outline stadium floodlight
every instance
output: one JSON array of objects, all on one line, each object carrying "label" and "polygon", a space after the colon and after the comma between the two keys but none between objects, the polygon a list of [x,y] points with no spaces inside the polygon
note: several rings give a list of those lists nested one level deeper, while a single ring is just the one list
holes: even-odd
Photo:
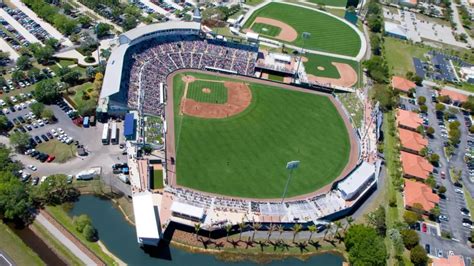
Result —
[{"label": "stadium floodlight", "polygon": [[291,161],[287,163],[286,169],[289,170],[288,177],[284,190],[281,201],[281,204],[283,204],[287,191],[289,184],[290,181],[292,176],[293,170],[298,168],[300,163],[300,161]]},{"label": "stadium floodlight", "polygon": [[311,33],[307,32],[303,32],[302,35],[303,42],[300,53],[299,54],[299,59],[297,67],[296,72],[294,75],[294,79],[293,82],[296,82],[296,77],[298,74],[302,58],[303,52],[304,54],[305,45],[305,41],[311,37]]}]

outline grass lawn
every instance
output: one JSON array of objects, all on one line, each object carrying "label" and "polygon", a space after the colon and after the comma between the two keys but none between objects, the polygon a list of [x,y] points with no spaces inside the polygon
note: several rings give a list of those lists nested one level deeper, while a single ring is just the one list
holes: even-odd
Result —
[{"label": "grass lawn", "polygon": [[[208,82],[198,80],[189,84],[187,93],[186,98],[192,99],[199,102],[222,104],[227,102],[227,89],[223,83],[217,82]],[[207,91],[202,91],[207,89]]]},{"label": "grass lawn", "polygon": [[243,28],[249,28],[256,17],[265,17],[279,20],[291,26],[299,33],[298,37],[292,44],[299,46],[303,46],[303,40],[301,36],[302,32],[307,32],[311,33],[311,37],[305,42],[305,47],[307,48],[351,56],[357,55],[361,46],[361,41],[357,33],[350,27],[341,20],[328,15],[322,12],[312,10],[302,7],[294,6],[282,3],[271,3],[253,13],[251,17],[247,20]]},{"label": "grass lawn", "polygon": [[474,200],[472,196],[469,192],[469,190],[467,190],[464,186],[464,193],[466,200],[466,204],[471,213],[474,213]]},{"label": "grass lawn", "polygon": [[77,106],[81,104],[83,102],[90,102],[95,105],[97,101],[97,98],[91,97],[89,93],[89,97],[90,97],[88,100],[83,99],[83,96],[93,89],[93,84],[90,82],[89,82],[70,88],[69,91],[74,91],[75,93],[71,98]]},{"label": "grass lawn", "polygon": [[39,223],[35,221],[31,226],[36,234],[57,254],[65,261],[70,265],[84,265],[80,259],[79,259],[55,237],[48,231]]},{"label": "grass lawn", "polygon": [[322,4],[328,6],[346,7],[347,1],[348,0],[308,0],[308,2],[319,4]]},{"label": "grass lawn", "polygon": [[273,74],[269,74],[268,79],[275,81],[283,82],[284,78],[283,76]]},{"label": "grass lawn", "polygon": [[17,265],[45,265],[45,264],[36,253],[25,244],[11,229],[0,220],[0,250],[4,251],[14,262]]},{"label": "grass lawn", "polygon": [[[355,61],[351,60],[337,58],[323,55],[306,53],[304,56],[309,60],[307,62],[303,63],[306,71],[308,74],[312,74],[318,76],[326,77],[331,78],[340,78],[340,75],[336,67],[332,64],[333,62],[344,63],[348,64],[353,67],[356,72],[359,73],[359,63]],[[318,69],[319,65],[325,69],[323,70]]]},{"label": "grass lawn", "polygon": [[251,29],[255,32],[260,34],[268,36],[273,37],[277,36],[281,31],[281,28],[263,23],[256,23],[254,24],[253,24]]},{"label": "grass lawn", "polygon": [[108,265],[114,265],[116,264],[114,260],[102,251],[102,250],[98,243],[94,242],[90,242],[86,240],[84,236],[76,231],[74,226],[72,222],[72,219],[65,211],[62,206],[47,206],[46,209],[55,219],[58,222],[65,227],[68,231],[74,235],[84,244],[95,254],[99,257]]},{"label": "grass lawn", "polygon": [[163,171],[161,170],[154,170],[153,173],[153,183],[152,188],[155,189],[159,189],[163,188]]},{"label": "grass lawn", "polygon": [[38,145],[36,148],[39,151],[56,157],[54,161],[54,162],[63,163],[70,159],[74,157],[76,153],[76,146],[71,144],[69,145],[61,142],[55,139],[54,139],[47,142],[44,142]]},{"label": "grass lawn", "polygon": [[253,6],[255,6],[265,1],[263,0],[246,0],[245,3],[245,4]]},{"label": "grass lawn", "polygon": [[[184,89],[183,74],[174,76],[174,87],[176,150],[177,182],[181,185],[204,191],[229,195],[258,198],[275,198],[280,197],[287,179],[286,162],[293,160],[301,160],[300,166],[295,172],[288,190],[288,197],[311,192],[332,182],[347,164],[350,151],[350,144],[348,132],[341,117],[330,100],[326,97],[307,93],[291,91],[265,85],[250,83],[252,101],[249,107],[242,113],[227,119],[204,119],[179,115],[179,103]],[[187,74],[202,79],[224,79],[216,76],[188,72]]]},{"label": "grass lawn", "polygon": [[385,53],[385,57],[390,70],[393,75],[400,75],[405,76],[406,72],[410,71],[415,72],[415,69],[413,63],[413,57],[417,57],[423,59],[425,54],[430,50],[430,48],[413,45],[405,41],[389,37],[385,37],[384,46],[385,46],[384,50],[388,52]]},{"label": "grass lawn", "polygon": [[60,59],[58,63],[63,67],[68,67],[68,66],[76,64],[75,61],[66,59]]}]

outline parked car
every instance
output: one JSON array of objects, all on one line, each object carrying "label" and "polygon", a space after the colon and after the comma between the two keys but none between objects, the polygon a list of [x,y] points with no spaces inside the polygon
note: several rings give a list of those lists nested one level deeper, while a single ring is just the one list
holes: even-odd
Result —
[{"label": "parked car", "polygon": [[28,168],[34,171],[38,170],[37,169],[37,167],[33,165],[28,165]]}]

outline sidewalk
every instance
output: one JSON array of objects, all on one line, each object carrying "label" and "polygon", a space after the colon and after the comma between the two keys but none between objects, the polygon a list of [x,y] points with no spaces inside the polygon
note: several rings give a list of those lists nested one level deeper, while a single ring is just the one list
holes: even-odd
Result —
[{"label": "sidewalk", "polygon": [[91,258],[92,253],[68,232],[64,232],[65,229],[57,226],[61,226],[55,222],[50,220],[54,218],[51,218],[48,214],[42,211],[36,216],[36,220],[43,226],[59,241],[84,263],[86,265],[104,265],[97,257]]},{"label": "sidewalk", "polygon": [[0,45],[1,49],[0,50],[4,52],[8,52],[9,54],[9,58],[16,61],[18,59],[19,55],[3,38],[0,38]]}]

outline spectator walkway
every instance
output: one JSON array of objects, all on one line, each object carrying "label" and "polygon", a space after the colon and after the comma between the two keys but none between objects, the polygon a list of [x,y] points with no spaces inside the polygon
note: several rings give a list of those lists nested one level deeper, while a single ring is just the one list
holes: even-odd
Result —
[{"label": "spectator walkway", "polygon": [[8,52],[11,60],[15,60],[16,61],[18,59],[19,55],[3,38],[0,38],[0,45],[1,49],[0,50],[4,52]]},{"label": "spectator walkway", "polygon": [[46,22],[42,19],[34,12],[23,3],[19,0],[10,0],[14,5],[28,16],[37,23],[52,36],[56,39],[60,41],[63,45],[68,46],[72,46],[73,44],[70,40],[50,24]]},{"label": "spectator walkway", "polygon": [[2,17],[4,19],[22,35],[25,39],[31,43],[41,43],[37,38],[26,30],[21,24],[8,14],[5,10],[0,8],[0,17]]}]

